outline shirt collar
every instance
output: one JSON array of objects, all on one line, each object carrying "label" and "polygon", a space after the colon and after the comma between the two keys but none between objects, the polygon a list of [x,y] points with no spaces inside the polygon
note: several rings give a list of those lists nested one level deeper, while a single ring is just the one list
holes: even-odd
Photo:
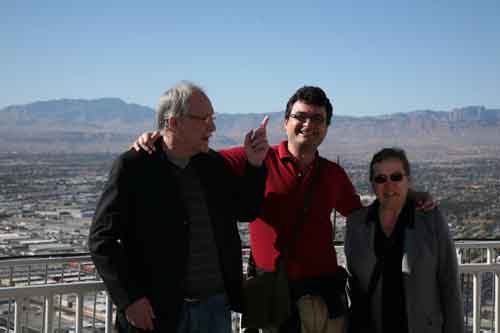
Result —
[{"label": "shirt collar", "polygon": [[379,201],[376,199],[368,208],[368,210],[365,221],[366,224],[370,223],[372,221],[377,221],[378,219],[378,213]]},{"label": "shirt collar", "polygon": [[[185,169],[189,163],[190,162],[190,158],[184,159],[177,158],[173,156],[169,150],[165,148],[161,143],[158,147],[156,145],[157,151],[160,151],[162,156],[166,157],[167,160],[174,165],[181,169]],[[159,150],[157,149],[160,148]]]},{"label": "shirt collar", "polygon": [[[415,202],[412,200],[407,198],[406,202],[403,208],[400,213],[398,218],[404,218],[408,227],[413,228],[414,222]],[[365,222],[366,224],[375,222],[379,221],[378,212],[378,208],[380,204],[378,200],[375,200],[368,208],[368,213],[367,213]]]},{"label": "shirt collar", "polygon": [[167,158],[175,165],[181,169],[185,169],[189,163],[190,161],[190,159],[182,159],[173,157],[168,151],[165,151]]},{"label": "shirt collar", "polygon": [[[288,141],[286,141],[286,140],[281,142],[278,146],[278,155],[280,159],[280,160],[285,161],[285,160],[292,161],[297,164],[297,158],[291,154],[289,150],[288,149]],[[316,151],[315,154],[314,162],[316,161],[319,155],[318,151]]]},{"label": "shirt collar", "polygon": [[278,149],[278,155],[281,160],[290,159],[294,160],[294,156],[288,151],[287,144],[289,142],[285,141],[283,141],[279,144]]}]

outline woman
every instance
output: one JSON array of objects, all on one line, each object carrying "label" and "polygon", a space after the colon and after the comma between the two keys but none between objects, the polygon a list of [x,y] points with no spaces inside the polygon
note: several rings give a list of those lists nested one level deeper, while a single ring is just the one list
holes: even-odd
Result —
[{"label": "woman", "polygon": [[375,154],[370,164],[370,180],[376,196],[375,202],[370,206],[356,211],[348,217],[345,244],[348,269],[352,276],[350,287],[357,296],[353,301],[354,309],[362,309],[366,303],[366,311],[354,311],[351,324],[365,323],[363,330],[371,332],[412,332],[416,333],[435,332],[457,333],[464,332],[462,299],[460,293],[458,278],[458,267],[454,244],[450,237],[448,227],[437,208],[429,212],[419,212],[414,209],[415,203],[407,197],[411,183],[409,162],[403,149],[387,148]]}]

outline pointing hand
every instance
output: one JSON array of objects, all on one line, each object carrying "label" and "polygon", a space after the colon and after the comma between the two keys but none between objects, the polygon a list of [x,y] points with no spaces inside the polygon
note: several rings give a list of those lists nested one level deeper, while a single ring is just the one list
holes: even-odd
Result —
[{"label": "pointing hand", "polygon": [[267,139],[267,125],[269,121],[269,117],[265,116],[261,123],[259,127],[250,131],[246,134],[244,142],[244,146],[248,161],[254,166],[262,166],[263,161],[266,156],[269,149],[269,145]]}]

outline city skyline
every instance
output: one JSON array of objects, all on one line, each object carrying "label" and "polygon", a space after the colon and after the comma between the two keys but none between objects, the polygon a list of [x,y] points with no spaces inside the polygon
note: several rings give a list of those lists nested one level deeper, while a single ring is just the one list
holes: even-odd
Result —
[{"label": "city skyline", "polygon": [[162,92],[179,80],[191,80],[203,86],[212,99],[218,113],[257,113],[281,111],[288,98],[300,85],[309,84],[322,86],[332,98],[336,114],[355,116],[367,116],[427,109],[446,110],[469,105],[484,105],[488,108],[500,108],[500,98],[496,90],[500,83],[500,24],[497,18],[500,13],[500,3],[493,1],[474,3],[464,1],[403,3],[394,1],[351,5],[337,2],[298,3],[288,2],[262,2],[242,3],[222,2],[174,4],[152,1],[142,4],[126,1],[101,3],[96,1],[39,3],[35,1],[18,1],[0,3],[0,37],[3,45],[0,60],[4,65],[0,82],[0,107],[51,99],[117,97],[129,102],[154,107]]}]

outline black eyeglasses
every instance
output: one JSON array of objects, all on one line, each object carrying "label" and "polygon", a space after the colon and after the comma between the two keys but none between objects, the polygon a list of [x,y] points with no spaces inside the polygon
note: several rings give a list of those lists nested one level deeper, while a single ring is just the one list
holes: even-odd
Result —
[{"label": "black eyeglasses", "polygon": [[380,184],[386,183],[389,179],[393,182],[399,182],[404,178],[402,177],[407,176],[404,174],[399,172],[395,172],[388,176],[386,175],[380,174],[374,177],[373,180],[375,183]]},{"label": "black eyeglasses", "polygon": [[289,117],[296,119],[299,123],[304,123],[308,120],[315,124],[323,124],[325,123],[325,119],[322,115],[318,114],[315,114],[309,115],[305,113],[293,113],[289,114]]}]

